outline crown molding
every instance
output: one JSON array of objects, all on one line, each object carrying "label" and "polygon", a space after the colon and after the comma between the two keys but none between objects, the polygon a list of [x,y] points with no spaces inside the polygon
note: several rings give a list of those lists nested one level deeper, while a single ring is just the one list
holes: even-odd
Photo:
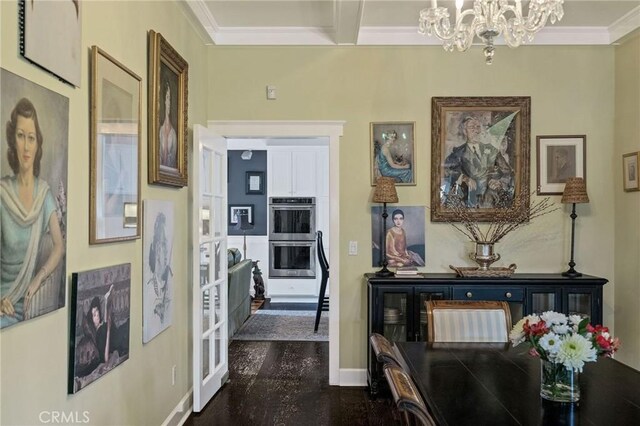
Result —
[{"label": "crown molding", "polygon": [[640,6],[638,6],[609,26],[608,31],[609,29],[611,43],[615,43],[623,37],[640,27]]},{"label": "crown molding", "polygon": [[[193,16],[200,25],[200,31],[204,30],[210,39],[211,42],[218,44],[217,39],[217,35],[220,30],[220,27],[211,13],[204,0],[185,0],[186,4],[193,14]],[[195,23],[196,27],[197,23]]]},{"label": "crown molding", "polygon": [[335,29],[332,27],[227,27],[220,28],[216,35],[216,45],[335,45]]}]

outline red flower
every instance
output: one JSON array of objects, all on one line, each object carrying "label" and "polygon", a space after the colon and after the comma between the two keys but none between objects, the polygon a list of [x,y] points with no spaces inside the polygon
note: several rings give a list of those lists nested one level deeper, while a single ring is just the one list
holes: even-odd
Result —
[{"label": "red flower", "polygon": [[523,329],[526,335],[531,336],[541,336],[547,333],[549,329],[546,325],[545,321],[540,321],[534,324],[530,324],[528,319],[523,326]]}]

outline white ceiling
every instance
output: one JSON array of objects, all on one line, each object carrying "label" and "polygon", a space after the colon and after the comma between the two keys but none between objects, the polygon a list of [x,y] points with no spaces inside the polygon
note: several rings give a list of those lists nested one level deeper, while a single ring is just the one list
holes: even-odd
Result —
[{"label": "white ceiling", "polygon": [[[419,10],[430,6],[430,0],[201,0],[182,0],[186,6],[185,10],[206,42],[218,45],[436,45],[441,43],[434,37],[427,37],[417,33]],[[587,45],[612,44],[640,26],[640,0],[564,0],[565,17],[554,25],[548,24],[536,36],[532,44],[553,44],[557,45],[578,44]],[[450,5],[453,11],[454,0],[440,0],[439,5]],[[466,0],[465,6],[470,4],[470,0]]]}]

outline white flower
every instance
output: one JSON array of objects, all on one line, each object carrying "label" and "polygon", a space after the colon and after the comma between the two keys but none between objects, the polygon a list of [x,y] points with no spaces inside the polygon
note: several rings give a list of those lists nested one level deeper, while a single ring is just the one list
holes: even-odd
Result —
[{"label": "white flower", "polygon": [[579,325],[582,320],[582,317],[579,315],[570,315],[569,317],[569,321],[572,326],[572,330],[577,333]]},{"label": "white flower", "polygon": [[523,328],[525,322],[527,318],[522,318],[515,324],[509,334],[509,338],[512,343],[514,347],[521,343],[525,341],[525,336]]},{"label": "white flower", "polygon": [[540,338],[539,343],[542,348],[553,358],[556,355],[560,348],[561,342],[560,336],[557,335],[551,332],[549,332]]},{"label": "white flower", "polygon": [[561,341],[560,347],[557,354],[555,362],[563,364],[568,369],[572,369],[581,373],[585,362],[589,362],[596,361],[597,354],[595,349],[593,348],[592,343],[579,334],[574,334]]},{"label": "white flower", "polygon": [[566,324],[568,320],[567,316],[563,314],[552,311],[548,311],[541,314],[541,319],[550,326],[553,325]]},{"label": "white flower", "polygon": [[554,325],[551,327],[554,333],[561,335],[567,334],[569,331],[570,330],[568,325],[566,324],[563,324],[559,325]]}]

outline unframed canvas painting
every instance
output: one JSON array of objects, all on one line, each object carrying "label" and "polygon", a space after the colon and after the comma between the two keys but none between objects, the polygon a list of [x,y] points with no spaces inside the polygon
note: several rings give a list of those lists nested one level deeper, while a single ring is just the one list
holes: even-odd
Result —
[{"label": "unframed canvas painting", "polygon": [[72,274],[71,327],[70,336],[71,342],[68,391],[71,395],[82,389],[128,359],[129,355],[131,264],[122,264],[109,267]]},{"label": "unframed canvas painting", "polygon": [[147,343],[172,324],[172,308],[173,287],[172,254],[174,231],[174,202],[153,200],[144,200],[144,229],[143,238],[144,242],[143,265],[143,342]]},{"label": "unframed canvas painting", "polygon": [[[389,267],[418,266],[425,266],[425,207],[407,206],[394,206],[387,209],[388,215],[385,239],[386,255]],[[372,217],[372,266],[377,267],[381,265],[381,234],[383,229],[382,208],[378,206],[373,206],[371,211]]]},{"label": "unframed canvas painting", "polygon": [[[69,102],[67,98],[3,69],[0,72],[0,120],[3,137],[1,142],[0,231],[1,238],[0,259],[0,328],[4,328],[64,307],[66,296],[66,254],[67,168],[69,117]],[[24,190],[35,195],[25,198],[20,195]]]}]

